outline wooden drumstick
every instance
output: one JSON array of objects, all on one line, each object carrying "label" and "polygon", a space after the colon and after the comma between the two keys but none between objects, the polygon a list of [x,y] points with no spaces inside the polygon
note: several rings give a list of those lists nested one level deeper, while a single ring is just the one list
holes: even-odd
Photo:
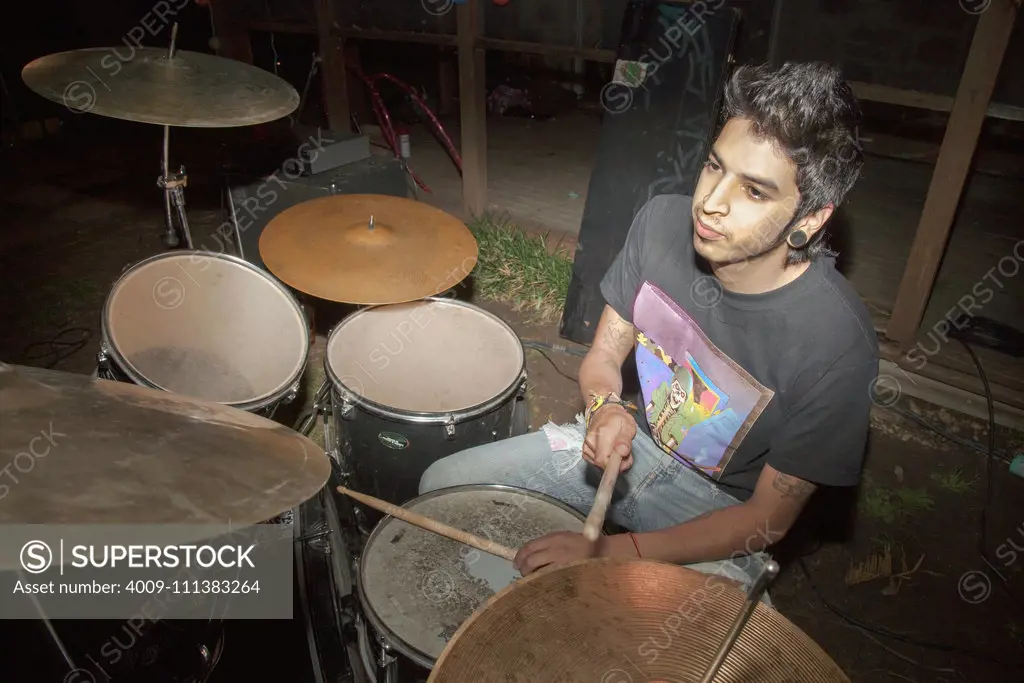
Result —
[{"label": "wooden drumstick", "polygon": [[604,522],[605,516],[620,469],[622,458],[617,451],[613,450],[610,455],[595,497],[595,500],[584,526],[583,535],[592,542],[597,540]]},{"label": "wooden drumstick", "polygon": [[351,490],[343,486],[338,486],[337,491],[367,505],[401,520],[426,530],[473,547],[513,562],[516,555],[515,550],[489,540],[474,535],[425,516],[374,497]]}]

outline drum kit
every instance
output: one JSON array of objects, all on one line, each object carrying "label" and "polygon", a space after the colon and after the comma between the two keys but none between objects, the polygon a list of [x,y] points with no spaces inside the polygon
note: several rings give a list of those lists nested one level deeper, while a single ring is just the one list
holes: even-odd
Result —
[{"label": "drum kit", "polygon": [[[187,248],[150,257],[128,268],[112,287],[103,310],[101,346],[94,377],[0,364],[0,456],[6,464],[49,422],[59,420],[68,455],[43,462],[0,502],[0,523],[289,524],[294,528],[297,590],[317,683],[427,681],[439,683],[505,681],[847,681],[845,675],[812,640],[758,598],[773,575],[766,574],[748,594],[687,569],[647,560],[588,560],[518,578],[508,550],[551,531],[584,531],[586,519],[579,511],[540,493],[497,485],[466,485],[418,496],[418,479],[432,462],[448,454],[522,433],[526,374],[524,346],[504,320],[451,294],[477,264],[477,243],[458,219],[414,200],[376,195],[339,195],[302,203],[275,215],[260,237],[260,252],[270,274],[233,255],[192,250],[182,201],[169,192],[167,205],[179,208]],[[254,67],[206,55],[173,51],[140,51],[102,86],[93,113],[168,126],[244,125],[279,118],[294,109],[291,87]],[[325,380],[312,397],[312,408],[291,428],[272,419],[278,407],[296,400],[308,369],[311,328],[294,292],[358,307],[330,329],[323,358]],[[25,80],[39,95],[61,101],[75,82],[92,83],[102,50],[48,56],[25,67]],[[186,646],[201,653],[199,666],[177,679],[151,674],[145,680],[206,681],[222,648],[222,631],[208,628]],[[79,665],[51,627],[49,632],[72,669]],[[322,445],[309,438],[317,422],[324,428]],[[4,547],[1,568],[15,550]],[[180,647],[167,657],[185,658]]]}]

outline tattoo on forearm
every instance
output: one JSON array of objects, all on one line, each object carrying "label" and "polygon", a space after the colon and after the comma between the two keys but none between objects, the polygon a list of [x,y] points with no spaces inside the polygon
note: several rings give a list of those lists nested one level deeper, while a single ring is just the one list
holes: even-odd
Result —
[{"label": "tattoo on forearm", "polygon": [[606,338],[613,347],[617,349],[623,348],[627,346],[632,346],[633,342],[633,326],[628,324],[623,324],[613,323],[607,326]]},{"label": "tattoo on forearm", "polygon": [[778,472],[772,481],[773,488],[782,494],[786,498],[803,498],[811,494],[816,488],[814,484],[792,476]]}]

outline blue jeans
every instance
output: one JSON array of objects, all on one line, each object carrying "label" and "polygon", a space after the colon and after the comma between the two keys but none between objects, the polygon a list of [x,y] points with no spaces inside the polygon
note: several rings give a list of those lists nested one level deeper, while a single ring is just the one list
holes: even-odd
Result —
[{"label": "blue jeans", "polygon": [[[548,424],[543,430],[468,449],[438,460],[429,467],[420,480],[420,494],[448,487],[467,484],[501,484],[540,492],[560,500],[585,514],[591,509],[602,471],[584,460],[580,451],[585,430],[579,417],[577,423],[557,426]],[[633,465],[618,477],[606,518],[625,528],[637,532],[657,530],[679,524],[706,512],[741,503],[733,497],[659,448],[646,433],[639,431],[632,444]],[[750,554],[735,554],[729,559],[685,565],[691,569],[732,579],[749,588],[770,558],[763,551]],[[549,432],[562,442],[554,449],[549,438]]]}]

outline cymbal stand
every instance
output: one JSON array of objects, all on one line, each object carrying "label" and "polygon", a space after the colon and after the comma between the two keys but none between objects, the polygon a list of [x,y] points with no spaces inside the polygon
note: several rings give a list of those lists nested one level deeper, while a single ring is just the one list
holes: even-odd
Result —
[{"label": "cymbal stand", "polygon": [[[62,657],[69,668],[69,672],[64,679],[71,680],[70,675],[84,670],[78,668],[57,632],[51,621],[46,614],[41,604],[35,595],[29,594],[31,599],[54,644],[59,651]],[[24,578],[20,570],[18,574]]]},{"label": "cymbal stand", "polygon": [[743,628],[753,613],[761,596],[779,573],[779,565],[773,560],[769,560],[747,594],[747,598],[736,617],[712,662],[701,680],[701,683],[711,683],[717,674],[738,638]]},{"label": "cymbal stand", "polygon": [[[175,226],[175,214],[187,249],[192,249],[193,245],[185,209],[184,189],[187,184],[187,177],[184,166],[180,166],[178,171],[173,173],[169,172],[169,147],[170,125],[163,125],[163,143],[161,167],[161,175],[157,181],[157,186],[164,191],[165,215],[165,230],[163,237],[164,244],[171,249],[181,244],[178,230]],[[171,41],[168,53],[168,61],[174,57],[178,23],[173,23]]]}]

